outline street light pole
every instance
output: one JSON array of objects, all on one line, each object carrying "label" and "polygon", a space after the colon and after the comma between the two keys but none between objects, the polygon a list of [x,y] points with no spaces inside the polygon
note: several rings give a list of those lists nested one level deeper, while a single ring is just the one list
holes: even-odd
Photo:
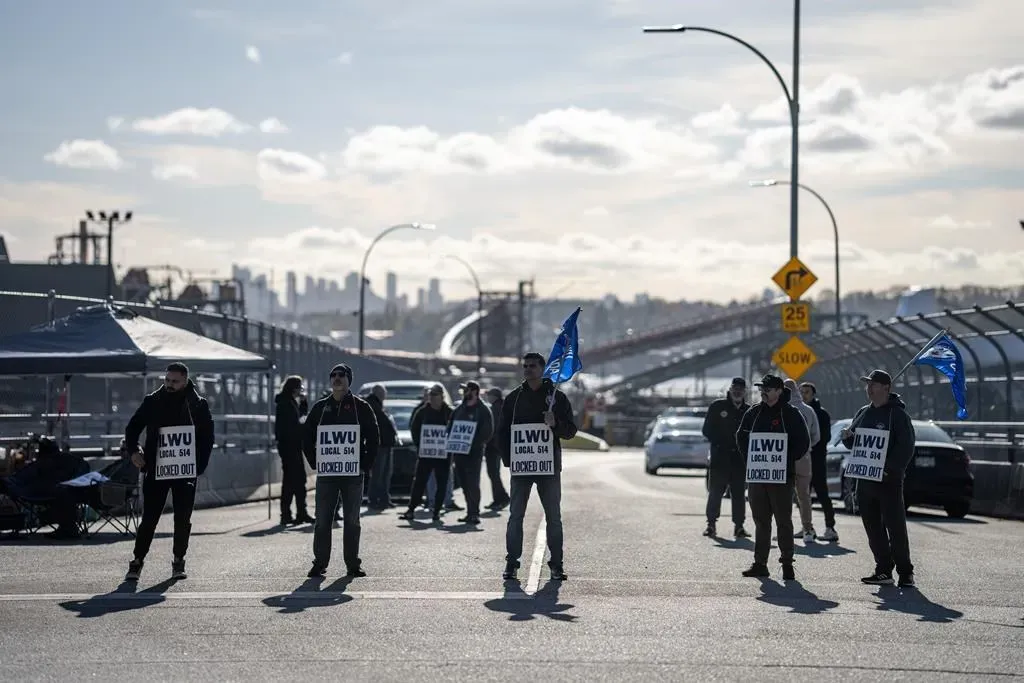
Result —
[{"label": "street light pole", "polygon": [[829,204],[817,191],[802,183],[793,186],[789,181],[772,179],[757,181],[750,181],[749,186],[754,187],[770,187],[778,185],[789,185],[806,191],[816,197],[825,208],[831,220],[834,234],[835,301],[835,320],[836,330],[842,329],[840,282],[840,262],[839,235],[836,218]]},{"label": "street light pole", "polygon": [[483,291],[479,279],[475,270],[470,263],[460,257],[453,255],[448,255],[443,258],[454,260],[460,263],[467,269],[471,276],[475,287],[477,291],[477,307],[476,340],[478,360],[478,375],[483,372],[484,362],[483,337]]},{"label": "street light pole", "polygon": [[668,33],[701,32],[713,34],[730,40],[743,46],[760,58],[770,69],[783,89],[789,110],[791,129],[791,182],[792,187],[790,195],[790,247],[791,257],[798,257],[798,191],[799,181],[798,166],[799,144],[799,75],[800,53],[800,0],[794,0],[793,84],[792,92],[779,71],[767,56],[751,44],[732,34],[712,28],[689,26],[681,24],[666,26],[643,27],[643,33]]},{"label": "street light pole", "polygon": [[359,314],[358,349],[361,355],[364,351],[365,327],[365,291],[366,279],[365,272],[368,258],[375,245],[383,238],[390,233],[401,229],[434,230],[435,226],[431,224],[417,223],[404,223],[391,226],[378,234],[365,251],[360,271],[360,291]]},{"label": "street light pole", "polygon": [[112,295],[113,280],[117,277],[114,271],[113,256],[113,229],[115,224],[131,222],[132,216],[132,211],[127,211],[122,218],[119,211],[108,213],[104,211],[95,212],[91,211],[86,211],[86,218],[90,222],[102,224],[106,224],[107,228],[107,263],[110,270],[110,275],[107,279],[106,290],[106,298],[109,303]]}]

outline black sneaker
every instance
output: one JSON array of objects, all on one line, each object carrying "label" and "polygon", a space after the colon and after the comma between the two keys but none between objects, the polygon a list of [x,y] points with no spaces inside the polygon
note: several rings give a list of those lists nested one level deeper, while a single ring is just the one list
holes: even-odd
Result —
[{"label": "black sneaker", "polygon": [[144,561],[138,559],[134,559],[129,562],[129,567],[125,577],[125,581],[138,581],[140,577],[144,564]]},{"label": "black sneaker", "polygon": [[352,577],[364,577],[368,574],[358,566],[356,567],[349,567],[347,571],[347,576]]},{"label": "black sneaker", "polygon": [[439,511],[435,511],[432,515],[432,522],[437,523],[441,522],[441,512]]},{"label": "black sneaker", "polygon": [[702,535],[706,537],[716,537],[716,525],[713,523],[709,523],[706,528],[703,532]]},{"label": "black sneaker", "polygon": [[891,573],[885,572],[875,572],[873,575],[861,578],[862,583],[870,585],[891,586],[895,583]]},{"label": "black sneaker", "polygon": [[738,539],[741,538],[750,538],[751,536],[745,529],[742,525],[735,527],[734,533],[734,537]]},{"label": "black sneaker", "polygon": [[171,578],[176,580],[185,579],[188,577],[185,568],[185,561],[182,557],[173,559],[171,564],[172,570]]},{"label": "black sneaker", "polygon": [[563,566],[560,564],[549,564],[549,567],[551,576],[551,580],[558,581],[564,581],[568,580],[568,577],[564,570]]},{"label": "black sneaker", "polygon": [[898,586],[902,588],[914,588],[916,584],[915,583],[915,578],[913,573],[909,573],[905,575],[901,575],[898,582]]},{"label": "black sneaker", "polygon": [[451,512],[458,511],[462,511],[466,508],[464,508],[453,502],[453,503],[444,505],[444,510]]},{"label": "black sneaker", "polygon": [[326,574],[326,567],[314,563],[311,568],[307,574],[307,577],[312,578],[324,577]]},{"label": "black sneaker", "polygon": [[517,562],[511,562],[507,563],[504,571],[502,575],[502,578],[507,581],[514,581],[518,579],[517,574],[519,566]]},{"label": "black sneaker", "polygon": [[466,516],[458,519],[457,522],[468,525],[479,525],[481,522],[479,517],[471,515]]},{"label": "black sneaker", "polygon": [[745,577],[770,577],[770,571],[766,565],[754,562],[748,569],[743,571],[742,574]]},{"label": "black sneaker", "polygon": [[782,565],[782,570],[783,580],[790,581],[796,579],[795,575],[794,568],[792,563],[787,563]]}]

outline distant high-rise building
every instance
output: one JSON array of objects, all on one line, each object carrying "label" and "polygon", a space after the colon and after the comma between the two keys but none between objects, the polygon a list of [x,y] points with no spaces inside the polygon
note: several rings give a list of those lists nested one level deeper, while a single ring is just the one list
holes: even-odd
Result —
[{"label": "distant high-rise building", "polygon": [[288,271],[286,274],[286,305],[289,311],[294,313],[296,311],[298,304],[297,279],[296,273],[293,271]]},{"label": "distant high-rise building", "polygon": [[359,288],[359,273],[355,272],[350,272],[345,278],[345,290],[349,293],[358,292]]},{"label": "distant high-rise building", "polygon": [[417,289],[417,309],[421,311],[425,309],[426,305],[426,291],[421,287]]},{"label": "distant high-rise building", "polygon": [[397,300],[397,277],[396,273],[389,271],[386,277],[386,302],[389,304],[395,304]]},{"label": "distant high-rise building", "polygon": [[443,307],[443,299],[440,290],[440,280],[437,278],[431,278],[428,283],[428,290],[426,304],[426,309],[430,312],[440,312]]}]

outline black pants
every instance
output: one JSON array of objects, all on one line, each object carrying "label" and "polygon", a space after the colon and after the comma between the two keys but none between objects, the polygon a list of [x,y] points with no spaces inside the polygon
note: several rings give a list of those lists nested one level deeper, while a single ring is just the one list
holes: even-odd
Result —
[{"label": "black pants", "polygon": [[191,527],[191,517],[194,507],[196,492],[196,479],[165,480],[159,481],[151,476],[146,476],[143,483],[143,513],[137,532],[134,551],[135,559],[144,560],[150,549],[158,523],[165,507],[169,491],[171,493],[173,510],[173,557],[184,558],[188,549]]},{"label": "black pants", "polygon": [[875,560],[876,572],[891,573],[894,567],[902,577],[912,574],[914,570],[911,560],[902,482],[894,484],[860,480],[857,486],[858,503],[862,520],[871,550]]},{"label": "black pants", "polygon": [[454,463],[457,476],[462,486],[462,490],[466,501],[468,517],[478,517],[480,512],[481,492],[480,481],[483,455],[470,453],[466,455],[454,455]]},{"label": "black pants", "polygon": [[410,497],[409,510],[414,510],[418,508],[423,498],[429,476],[433,471],[436,481],[436,491],[434,504],[432,509],[435,513],[439,513],[443,506],[447,491],[448,481],[451,469],[451,458],[418,458]]},{"label": "black pants", "polygon": [[719,467],[709,469],[708,484],[709,488],[706,515],[709,524],[715,524],[720,515],[722,499],[728,487],[731,491],[732,521],[738,527],[743,525],[745,521],[746,504],[745,495],[745,469],[741,467]]},{"label": "black pants", "polygon": [[278,448],[282,467],[282,481],[280,502],[281,516],[285,518],[291,517],[291,503],[294,498],[297,517],[308,515],[307,508],[306,472],[304,459],[302,453],[297,449],[284,449]]},{"label": "black pants", "polygon": [[500,454],[497,449],[489,448],[486,453],[486,470],[491,484],[492,494],[492,502],[500,504],[506,504],[510,502],[510,497],[504,486],[501,476],[501,465]]},{"label": "black pants", "polygon": [[835,515],[833,505],[829,493],[827,484],[826,455],[824,452],[819,454],[812,454],[812,472],[811,487],[816,499],[821,506],[824,514],[826,528],[833,528],[835,525]]},{"label": "black pants", "polygon": [[792,516],[794,488],[793,480],[794,476],[791,471],[788,476],[789,484],[750,484],[748,493],[752,515],[755,525],[755,544],[754,557],[755,563],[766,565],[771,547],[772,529],[772,521],[775,520],[780,556],[780,563],[792,565],[794,557],[794,545]]}]

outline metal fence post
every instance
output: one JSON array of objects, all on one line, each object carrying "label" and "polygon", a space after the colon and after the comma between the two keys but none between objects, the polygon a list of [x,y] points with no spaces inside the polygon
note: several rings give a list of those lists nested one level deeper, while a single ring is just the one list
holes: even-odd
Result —
[{"label": "metal fence post", "polygon": [[946,315],[955,320],[971,331],[978,335],[978,337],[986,340],[996,351],[1000,357],[1004,365],[1006,386],[1005,403],[1006,407],[1005,414],[1005,418],[1007,422],[1011,422],[1013,418],[1013,399],[1012,397],[1013,385],[1012,371],[1010,361],[1002,346],[989,336],[980,328],[973,324],[965,318],[949,309],[945,309]]},{"label": "metal fence post", "polygon": [[[911,349],[911,358],[919,350],[914,339],[896,328],[896,324],[903,324],[904,322],[901,316],[896,316],[897,323],[888,324],[883,328],[879,328],[879,332],[891,334],[898,339],[902,340],[901,347],[905,345],[907,348]],[[918,387],[918,406],[924,406],[924,374],[920,365],[915,365],[914,368],[918,378],[917,389]]]}]

